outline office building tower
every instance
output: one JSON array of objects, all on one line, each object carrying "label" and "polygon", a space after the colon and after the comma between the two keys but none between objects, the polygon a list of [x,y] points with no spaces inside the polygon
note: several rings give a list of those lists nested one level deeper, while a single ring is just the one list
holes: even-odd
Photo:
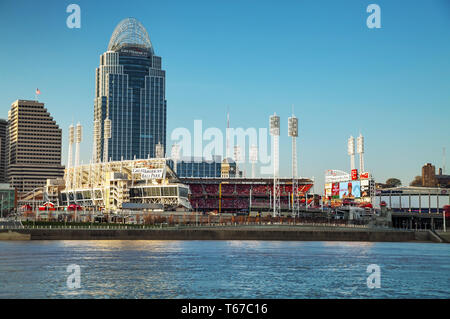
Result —
[{"label": "office building tower", "polygon": [[12,105],[8,113],[7,146],[7,158],[6,160],[8,168],[8,182],[16,189],[18,193],[24,195],[45,185],[47,179],[63,178],[64,174],[64,168],[61,164],[61,154],[62,132],[50,114],[44,106],[44,104],[37,101],[21,100],[16,100]]},{"label": "office building tower", "polygon": [[[120,22],[115,29],[110,40],[107,51],[100,56],[100,64],[96,71],[94,110],[94,149],[93,162],[125,160],[151,158],[156,157],[156,146],[159,142],[163,148],[163,154],[166,154],[166,109],[167,105],[165,97],[165,71],[161,69],[161,57],[156,56],[151,42],[147,32],[141,23],[133,18],[127,18]],[[105,135],[105,127],[109,128]]]},{"label": "office building tower", "polygon": [[6,171],[7,167],[6,162],[6,151],[7,141],[6,137],[7,127],[7,120],[3,119],[0,119],[0,183],[5,183],[7,182],[6,177]]}]

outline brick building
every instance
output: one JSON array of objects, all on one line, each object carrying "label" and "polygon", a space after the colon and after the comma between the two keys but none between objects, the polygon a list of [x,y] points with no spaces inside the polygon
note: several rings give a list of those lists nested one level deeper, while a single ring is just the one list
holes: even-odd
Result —
[{"label": "brick building", "polygon": [[450,175],[444,175],[442,169],[443,168],[439,168],[439,173],[437,176],[435,166],[430,163],[428,163],[422,167],[422,185],[420,186],[427,187],[450,187]]}]

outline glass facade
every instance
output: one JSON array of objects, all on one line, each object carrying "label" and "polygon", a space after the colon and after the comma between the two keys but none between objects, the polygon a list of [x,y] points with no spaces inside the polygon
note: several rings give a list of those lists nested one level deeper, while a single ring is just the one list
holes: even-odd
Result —
[{"label": "glass facade", "polygon": [[[100,65],[96,73],[96,92],[94,112],[94,119],[100,122],[98,134],[94,134],[94,161],[99,162],[105,159],[114,161],[155,157],[155,146],[160,142],[166,148],[166,111],[167,103],[165,97],[165,71],[161,69],[161,58],[155,55],[147,34],[143,26],[139,24],[139,29],[146,41],[135,41],[136,36],[124,37],[122,33],[131,31],[127,29],[129,25],[123,26],[125,22],[121,22],[116,28],[107,51],[100,58]],[[105,138],[105,127],[104,123],[107,118],[111,121],[111,138]],[[106,149],[104,143],[108,143]]]},{"label": "glass facade", "polygon": [[15,189],[8,184],[1,183],[3,184],[0,184],[0,210],[1,216],[5,216],[9,213],[11,213],[15,208]]},{"label": "glass facade", "polygon": [[180,177],[221,177],[221,162],[179,162],[177,165],[177,175]]},{"label": "glass facade", "polygon": [[[181,161],[177,163],[177,176],[181,178],[188,178],[192,177],[197,178],[208,178],[206,177],[215,178],[220,178],[222,165],[221,157],[220,156],[210,160],[201,159],[201,161],[197,160],[194,160],[194,158],[185,158]],[[168,164],[172,169],[174,165],[173,160],[168,160]],[[236,168],[236,164],[233,162],[229,163],[230,167]]]}]

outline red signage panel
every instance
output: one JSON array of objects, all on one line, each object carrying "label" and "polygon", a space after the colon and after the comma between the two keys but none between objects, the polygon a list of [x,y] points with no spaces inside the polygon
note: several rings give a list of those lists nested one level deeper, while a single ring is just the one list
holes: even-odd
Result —
[{"label": "red signage panel", "polygon": [[368,179],[369,177],[369,173],[367,172],[363,172],[365,173],[360,173],[360,179]]},{"label": "red signage panel", "polygon": [[351,179],[353,180],[357,180],[358,178],[358,171],[357,169],[353,169],[352,171],[351,169]]}]

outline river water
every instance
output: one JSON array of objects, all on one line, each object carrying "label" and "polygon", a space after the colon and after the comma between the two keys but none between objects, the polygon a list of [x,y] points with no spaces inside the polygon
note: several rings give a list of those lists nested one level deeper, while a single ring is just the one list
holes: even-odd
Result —
[{"label": "river water", "polygon": [[[450,298],[450,244],[417,243],[312,242],[266,241],[13,241],[2,241],[0,245],[0,298]],[[379,265],[380,288],[369,289],[367,283],[367,267],[372,264]],[[68,266],[73,264],[80,266],[79,288],[73,288],[77,275],[67,271]],[[71,287],[67,285],[68,277],[73,274],[69,281]]]}]

